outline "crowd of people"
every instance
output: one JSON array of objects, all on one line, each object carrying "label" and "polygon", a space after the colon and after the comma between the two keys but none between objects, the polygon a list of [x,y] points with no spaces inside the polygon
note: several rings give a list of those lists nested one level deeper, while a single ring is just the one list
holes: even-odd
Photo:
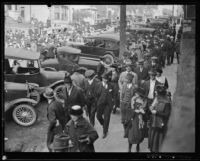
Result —
[{"label": "crowd of people", "polygon": [[[168,80],[163,74],[163,68],[174,63],[174,55],[176,52],[177,58],[177,63],[179,63],[180,47],[180,39],[181,31],[179,31],[178,39],[175,39],[173,29],[165,30],[160,29],[152,34],[147,33],[134,33],[127,46],[127,51],[124,53],[122,61],[110,66],[105,64],[105,58],[101,58],[96,71],[92,70],[88,70],[83,67],[78,67],[69,75],[65,75],[63,91],[64,104],[60,103],[54,98],[54,94],[52,89],[47,88],[44,95],[48,100],[48,119],[50,123],[48,130],[47,145],[49,151],[91,152],[95,152],[94,142],[100,137],[95,129],[95,115],[102,127],[102,138],[105,139],[108,134],[111,115],[116,113],[119,108],[121,115],[121,123],[124,130],[124,136],[128,141],[127,151],[131,153],[133,144],[136,152],[140,152],[140,144],[143,142],[144,138],[148,138],[148,147],[151,152],[158,152],[161,146],[167,130],[167,125],[171,110],[171,94],[169,88]],[[61,144],[61,147],[56,147],[57,144]],[[86,115],[83,115],[84,111]]]},{"label": "crowd of people", "polygon": [[10,29],[5,32],[5,47],[23,48],[29,50],[38,51],[39,53],[42,49],[51,44],[54,44],[56,47],[65,46],[67,42],[78,42],[83,43],[84,41],[84,37],[86,37],[90,35],[94,32],[91,27],[84,26],[82,27],[75,25],[68,28],[52,29],[51,31],[43,30],[39,31],[30,29],[29,32],[19,29],[14,30]]},{"label": "crowd of people", "polygon": [[[123,59],[110,66],[106,65],[105,58],[101,58],[96,71],[92,70],[88,70],[83,67],[76,67],[73,72],[65,76],[63,92],[64,104],[60,103],[55,99],[53,89],[47,87],[44,93],[44,97],[48,99],[47,117],[49,121],[49,125],[47,135],[47,146],[50,152],[60,151],[65,152],[95,152],[94,142],[100,137],[95,129],[95,115],[102,127],[102,138],[105,139],[108,135],[111,113],[115,114],[119,108],[121,115],[121,123],[124,130],[124,136],[128,141],[127,151],[131,153],[133,144],[136,152],[140,152],[140,144],[143,142],[144,138],[148,138],[148,147],[151,152],[158,152],[167,131],[167,125],[171,109],[171,100],[168,81],[163,74],[163,69],[168,66],[174,63],[174,54],[176,54],[177,62],[179,64],[181,29],[176,34],[175,28],[167,29],[158,28],[155,32],[147,33],[132,32],[128,39],[127,48],[123,55]],[[24,48],[31,50],[41,51],[41,48],[53,43],[56,47],[67,45],[65,43],[70,41],[83,42],[83,37],[88,36],[92,32],[87,30],[80,32],[74,30],[72,34],[67,31],[55,31],[50,34],[46,32],[38,33],[33,33],[27,36],[24,31],[16,31],[8,30],[5,34],[5,47]],[[31,46],[32,42],[35,46]]]}]

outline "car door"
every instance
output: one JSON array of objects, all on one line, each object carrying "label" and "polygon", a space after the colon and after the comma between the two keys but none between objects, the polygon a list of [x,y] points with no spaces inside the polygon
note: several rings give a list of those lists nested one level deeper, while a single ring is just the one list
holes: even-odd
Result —
[{"label": "car door", "polygon": [[81,53],[88,54],[92,54],[93,52],[92,48],[93,50],[94,39],[90,38],[86,38],[85,43],[84,45],[79,46],[79,48],[81,51]]},{"label": "car door", "polygon": [[96,38],[98,39],[95,39],[95,47],[94,45],[92,55],[101,56],[103,56],[105,52],[105,48],[106,44],[105,40],[100,38]]}]

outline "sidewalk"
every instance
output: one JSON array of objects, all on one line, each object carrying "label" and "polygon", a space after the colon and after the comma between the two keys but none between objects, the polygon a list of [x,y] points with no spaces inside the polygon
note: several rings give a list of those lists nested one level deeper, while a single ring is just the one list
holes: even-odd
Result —
[{"label": "sidewalk", "polygon": [[173,101],[171,115],[168,126],[169,127],[167,135],[162,147],[161,151],[164,152],[195,152],[195,39],[184,39],[182,40],[181,49],[181,53],[180,65],[178,66],[177,81],[178,81],[176,90]]}]

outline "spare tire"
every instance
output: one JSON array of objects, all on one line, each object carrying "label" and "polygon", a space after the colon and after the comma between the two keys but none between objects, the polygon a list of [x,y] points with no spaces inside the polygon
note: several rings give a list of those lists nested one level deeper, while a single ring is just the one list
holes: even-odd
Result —
[{"label": "spare tire", "polygon": [[[105,55],[103,57],[105,58],[105,62],[107,65],[111,65],[114,64],[114,58],[112,54],[110,53],[105,53]],[[108,60],[109,60],[109,61],[108,62]]]}]

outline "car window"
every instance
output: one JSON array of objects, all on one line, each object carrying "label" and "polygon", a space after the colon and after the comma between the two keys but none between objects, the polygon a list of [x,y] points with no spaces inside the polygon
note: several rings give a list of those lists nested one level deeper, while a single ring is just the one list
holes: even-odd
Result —
[{"label": "car window", "polygon": [[34,74],[39,72],[39,66],[37,60],[22,60],[8,59],[10,67],[12,68],[12,73],[9,74]]},{"label": "car window", "polygon": [[95,40],[91,38],[87,38],[84,40],[85,44],[85,45],[89,46],[93,46],[94,44],[94,42]]},{"label": "car window", "polygon": [[108,49],[116,49],[118,45],[117,44],[116,42],[107,40],[105,42],[105,48]]},{"label": "car window", "polygon": [[105,40],[99,39],[95,39],[94,44],[95,47],[98,47],[105,48]]}]

